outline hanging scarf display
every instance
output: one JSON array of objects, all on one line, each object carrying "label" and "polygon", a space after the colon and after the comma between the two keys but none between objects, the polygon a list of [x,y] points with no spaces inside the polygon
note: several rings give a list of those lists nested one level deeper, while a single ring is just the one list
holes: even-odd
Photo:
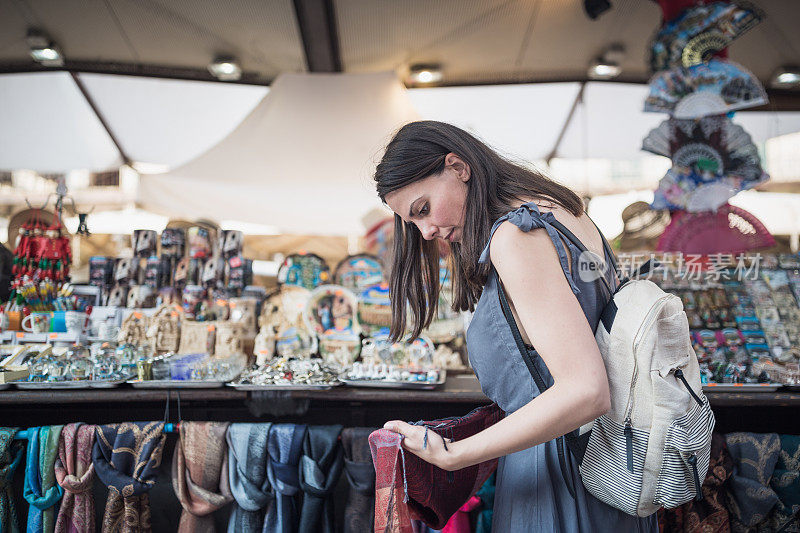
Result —
[{"label": "hanging scarf display", "polygon": [[72,423],[63,427],[58,448],[58,457],[55,463],[55,477],[64,492],[55,527],[56,533],[69,533],[95,530],[94,498],[91,492],[94,478],[94,467],[92,463],[92,451],[95,435],[96,426],[79,423]]},{"label": "hanging scarf display", "polygon": [[45,426],[29,429],[29,437],[24,487],[24,496],[29,504],[27,531],[31,533],[53,533],[55,524],[55,506],[63,495],[63,489],[56,483],[54,470],[54,466],[58,451],[58,443],[62,426]]},{"label": "hanging scarf display", "polygon": [[781,451],[770,481],[770,485],[775,492],[779,499],[779,503],[775,506],[763,522],[757,528],[759,532],[786,531],[800,531],[800,436],[788,435],[780,435]]},{"label": "hanging scarf display", "polygon": [[779,501],[777,494],[770,487],[770,480],[779,458],[781,447],[779,436],[773,433],[762,434],[750,433],[730,433],[725,436],[727,446],[734,463],[734,470],[726,486],[728,503],[732,531],[745,531],[759,524]]},{"label": "hanging scarf display", "polygon": [[24,452],[24,446],[21,441],[13,441],[19,428],[0,427],[0,533],[19,533],[19,518],[12,489],[14,474],[22,459]]},{"label": "hanging scarf display", "polygon": [[344,471],[350,488],[344,514],[344,533],[359,533],[363,531],[368,531],[373,527],[374,519],[375,470],[373,466],[368,438],[374,428],[345,428],[342,433],[342,442],[344,450]]},{"label": "hanging scarf display", "polygon": [[304,494],[299,529],[300,533],[313,533],[317,532],[334,533],[334,508],[332,498],[333,492],[340,477],[343,465],[343,450],[339,439],[343,428],[340,424],[329,426],[309,426],[303,448],[303,455],[300,460],[299,477],[299,485]]},{"label": "hanging scarf display", "polygon": [[163,432],[164,422],[127,422],[122,423],[98,426],[96,430],[96,438],[93,448],[92,459],[97,477],[109,488],[109,492],[102,525],[102,533],[147,533],[151,531],[151,520],[149,499],[147,493],[154,486],[161,462],[166,437]]},{"label": "hanging scarf display", "polygon": [[308,426],[300,424],[274,424],[271,429],[268,440],[269,463],[268,468],[268,478],[276,494],[276,503],[268,510],[265,520],[264,530],[277,533],[292,533],[297,530],[299,519],[296,501],[296,496],[299,490],[299,480],[298,469]]},{"label": "hanging scarf display", "polygon": [[270,423],[255,424],[245,423],[230,424],[227,432],[228,454],[228,468],[230,488],[235,501],[228,524],[228,533],[261,533],[263,525],[265,508],[273,496],[267,475],[267,441],[271,425]]},{"label": "hanging scarf display", "polygon": [[703,499],[698,501],[693,501],[673,509],[662,509],[661,513],[665,531],[680,531],[688,533],[701,533],[712,530],[716,533],[725,533],[731,530],[728,510],[726,506],[724,485],[733,473],[733,461],[727,449],[724,436],[715,432],[712,436],[710,463],[706,477],[702,485]]},{"label": "hanging scarf display", "polygon": [[182,421],[180,425],[180,440],[176,445],[172,461],[172,480],[173,488],[183,508],[178,529],[178,533],[191,533],[216,532],[214,521],[210,514],[233,500],[230,489],[228,470],[226,436],[229,422],[190,422]]}]

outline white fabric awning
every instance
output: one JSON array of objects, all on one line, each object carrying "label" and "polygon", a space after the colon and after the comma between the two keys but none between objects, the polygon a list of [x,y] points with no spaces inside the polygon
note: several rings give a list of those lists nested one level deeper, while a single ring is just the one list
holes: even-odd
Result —
[{"label": "white fabric awning", "polygon": [[[80,80],[124,151],[132,161],[153,164],[167,168],[181,164],[197,156],[217,143],[235,128],[268,91],[267,87],[109,75],[77,74]],[[0,170],[28,169],[43,172],[61,173],[81,169],[100,171],[118,168],[123,162],[119,151],[70,74],[65,72],[0,74]]]},{"label": "white fabric awning", "polygon": [[375,74],[283,74],[274,82],[269,93],[238,127],[221,142],[196,159],[165,174],[140,176],[139,203],[147,209],[179,216],[233,219],[275,226],[282,232],[330,234],[356,234],[364,232],[360,217],[379,203],[371,177],[383,148],[396,130],[406,122],[418,118],[404,89],[393,73]]}]

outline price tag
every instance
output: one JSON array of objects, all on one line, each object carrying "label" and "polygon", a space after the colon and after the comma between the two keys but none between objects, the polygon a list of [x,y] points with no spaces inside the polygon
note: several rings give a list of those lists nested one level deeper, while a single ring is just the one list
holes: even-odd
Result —
[{"label": "price tag", "polygon": [[51,339],[56,339],[58,338],[58,334],[56,333],[49,333],[48,338]]},{"label": "price tag", "polygon": [[208,332],[214,332],[215,330],[215,325],[212,324],[208,326],[207,329]]},{"label": "price tag", "polygon": [[16,338],[20,339],[24,338],[24,332],[17,332],[16,334]]},{"label": "price tag", "polygon": [[178,312],[173,310],[171,313],[171,316],[174,317],[178,317],[179,315],[179,313]]},{"label": "price tag", "polygon": [[230,302],[229,305],[230,309],[235,309],[236,307],[236,302]]},{"label": "price tag", "polygon": [[142,318],[142,316],[143,316],[141,312],[134,312],[133,314],[134,318],[138,320]]},{"label": "price tag", "polygon": [[233,256],[229,261],[230,266],[234,268],[239,268],[242,264],[242,260],[240,256]]}]

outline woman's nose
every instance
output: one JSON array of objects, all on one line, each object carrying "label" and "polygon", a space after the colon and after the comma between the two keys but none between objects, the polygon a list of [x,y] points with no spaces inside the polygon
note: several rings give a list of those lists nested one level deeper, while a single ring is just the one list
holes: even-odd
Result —
[{"label": "woman's nose", "polygon": [[428,225],[422,228],[421,227],[421,232],[425,240],[432,240],[434,237],[436,233],[436,227],[432,225]]}]

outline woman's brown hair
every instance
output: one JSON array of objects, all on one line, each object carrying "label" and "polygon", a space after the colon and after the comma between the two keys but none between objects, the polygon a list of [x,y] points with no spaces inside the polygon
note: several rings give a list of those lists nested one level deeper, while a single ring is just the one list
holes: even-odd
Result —
[{"label": "woman's brown hair", "polygon": [[[461,242],[449,243],[453,288],[453,311],[474,310],[489,272],[489,264],[478,264],[479,257],[489,238],[493,222],[528,199],[546,200],[560,205],[577,217],[584,212],[582,199],[568,188],[553,181],[536,170],[528,169],[505,158],[465,130],[446,123],[434,121],[417,121],[403,126],[390,141],[374,175],[378,194],[384,203],[386,195],[405,186],[444,171],[446,154],[454,153],[468,165],[470,170],[465,207],[465,220]],[[406,223],[395,213],[394,247],[390,281],[392,309],[391,338],[397,340],[407,332],[406,309],[410,306],[412,323],[410,330],[414,339],[429,325],[435,315],[440,288],[439,271],[439,248],[435,240],[426,241],[414,223]]]}]

